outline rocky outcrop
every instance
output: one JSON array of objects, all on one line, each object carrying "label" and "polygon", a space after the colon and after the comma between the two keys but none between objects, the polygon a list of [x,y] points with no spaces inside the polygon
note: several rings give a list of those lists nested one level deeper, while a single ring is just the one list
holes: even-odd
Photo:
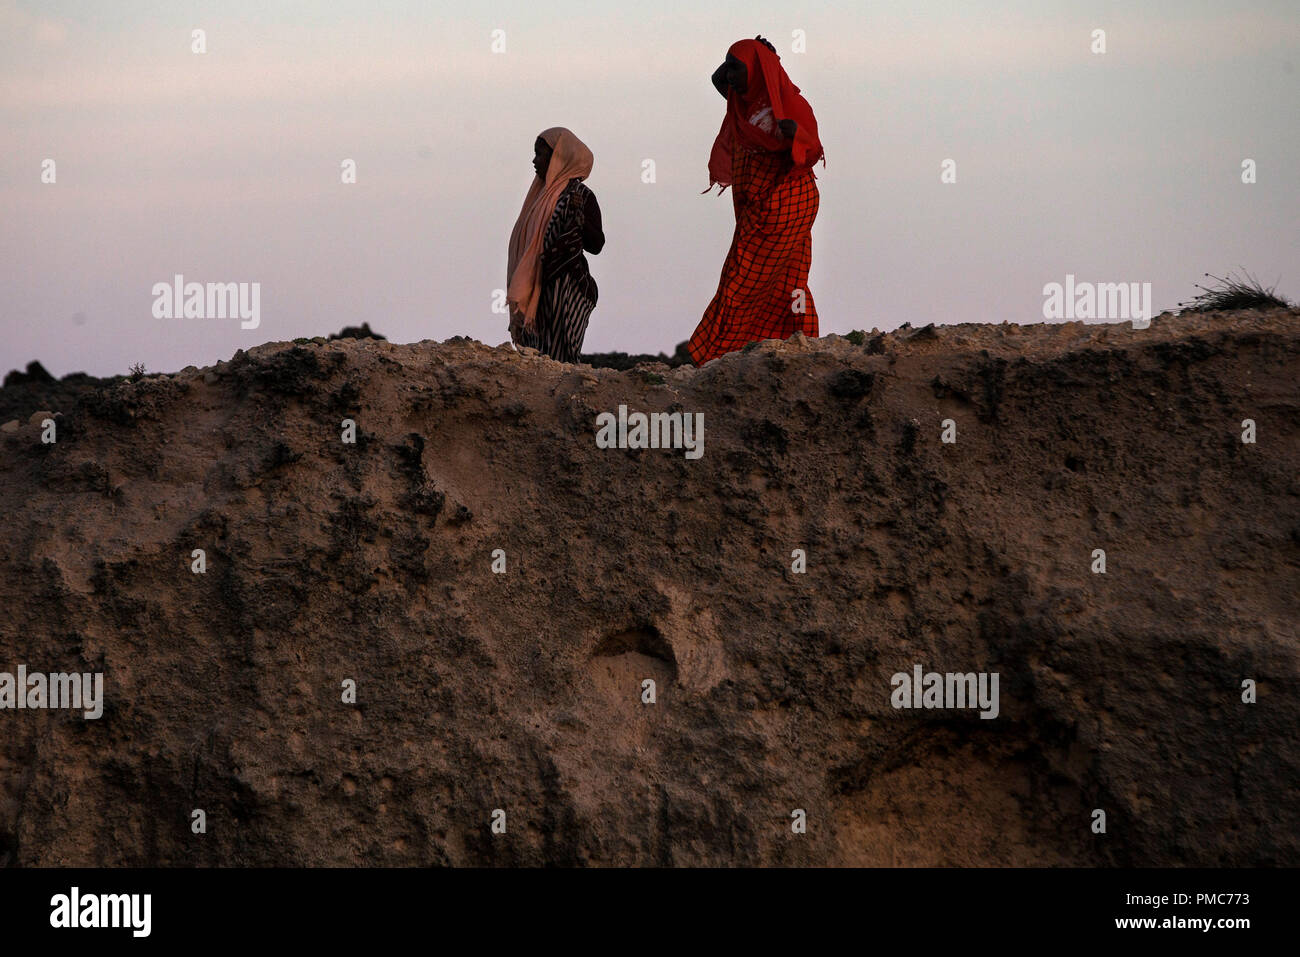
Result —
[{"label": "rocky outcrop", "polygon": [[81,372],[68,374],[57,380],[38,361],[28,363],[25,373],[18,370],[12,370],[5,376],[0,393],[0,423],[6,423],[15,419],[25,420],[36,411],[56,409],[71,409],[82,395],[110,384],[112,380],[99,379]]},{"label": "rocky outcrop", "polygon": [[[53,444],[26,414],[0,440],[4,520],[0,540],[0,671],[103,673],[102,717],[63,709],[0,709],[0,861],[22,865],[822,865],[1295,865],[1300,863],[1300,714],[1296,702],[1300,589],[1300,335],[1295,311],[1159,317],[1149,330],[1100,325],[957,325],[847,338],[762,343],[702,367],[596,370],[463,340],[396,345],[372,338],[266,344],[210,368],[115,382],[59,409]],[[598,447],[602,427],[623,412],[704,414],[703,449]],[[900,708],[895,676],[930,672],[998,676],[997,708]]]}]

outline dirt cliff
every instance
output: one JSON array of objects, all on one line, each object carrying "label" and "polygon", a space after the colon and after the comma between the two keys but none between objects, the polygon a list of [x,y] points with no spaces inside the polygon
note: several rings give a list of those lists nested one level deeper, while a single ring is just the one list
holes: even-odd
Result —
[{"label": "dirt cliff", "polygon": [[[1158,317],[1146,331],[1128,325],[959,325],[853,337],[763,343],[700,368],[643,365],[628,372],[562,364],[470,341],[268,343],[214,366],[91,389],[69,408],[29,410],[0,438],[0,671],[103,672],[103,717],[63,710],[0,710],[0,863],[50,865],[807,864],[1300,865],[1300,315],[1290,310]],[[598,448],[601,413],[704,413],[704,450]],[[894,675],[924,672],[998,674],[995,718],[971,708],[894,708]],[[26,415],[58,412],[52,444]]]}]

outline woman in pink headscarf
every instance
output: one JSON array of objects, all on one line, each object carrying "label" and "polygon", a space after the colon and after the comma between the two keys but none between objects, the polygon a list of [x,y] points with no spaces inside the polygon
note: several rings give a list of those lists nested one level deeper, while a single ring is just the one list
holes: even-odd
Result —
[{"label": "woman in pink headscarf", "polygon": [[507,293],[512,341],[517,345],[535,348],[558,361],[577,362],[589,319],[597,300],[598,290],[583,253],[599,254],[604,244],[600,210],[593,192],[582,182],[591,174],[593,154],[572,132],[564,128],[550,128],[536,138],[533,164],[536,174],[509,240]]}]

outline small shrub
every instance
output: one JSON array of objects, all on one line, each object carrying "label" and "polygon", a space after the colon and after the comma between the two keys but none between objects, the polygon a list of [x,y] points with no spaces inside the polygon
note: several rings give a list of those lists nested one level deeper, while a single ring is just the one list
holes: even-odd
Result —
[{"label": "small shrub", "polygon": [[1293,304],[1274,293],[1276,285],[1266,288],[1258,280],[1243,269],[1241,278],[1230,273],[1222,279],[1206,272],[1207,277],[1215,280],[1216,285],[1211,287],[1195,284],[1201,291],[1192,301],[1177,304],[1191,312],[1221,311],[1260,308],[1290,308]]}]

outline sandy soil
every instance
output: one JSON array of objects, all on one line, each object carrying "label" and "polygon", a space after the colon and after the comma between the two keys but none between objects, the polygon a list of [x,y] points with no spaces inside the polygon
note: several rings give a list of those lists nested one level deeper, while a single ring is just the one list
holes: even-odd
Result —
[{"label": "sandy soil", "polygon": [[[105,715],[0,710],[0,862],[25,865],[1300,865],[1300,318],[1294,311],[1157,318],[1150,329],[1095,325],[957,325],[866,337],[767,342],[699,368],[570,366],[465,340],[398,345],[376,340],[265,344],[212,367],[89,390],[68,408],[25,409],[0,433],[0,670],[103,671]],[[597,448],[597,415],[628,410],[704,413],[705,452]],[[923,669],[1000,675],[996,720],[970,709],[894,709],[890,676]],[[57,443],[43,445],[33,411],[57,412]],[[207,833],[192,833],[191,811],[206,810]],[[343,444],[340,423],[356,421],[356,444]],[[1242,444],[1243,419],[1254,419],[1258,441]],[[1244,679],[1257,681],[1258,702],[1242,702]],[[807,833],[792,833],[792,811],[806,811]],[[506,834],[490,830],[492,811],[506,811]],[[1091,572],[1094,549],[1105,549],[1106,574]],[[190,571],[194,549],[206,551],[206,573]],[[656,681],[657,702],[642,703],[642,681]],[[1105,810],[1105,834],[1093,833],[1093,809]],[[345,680],[356,682],[355,704],[341,700]]]}]

